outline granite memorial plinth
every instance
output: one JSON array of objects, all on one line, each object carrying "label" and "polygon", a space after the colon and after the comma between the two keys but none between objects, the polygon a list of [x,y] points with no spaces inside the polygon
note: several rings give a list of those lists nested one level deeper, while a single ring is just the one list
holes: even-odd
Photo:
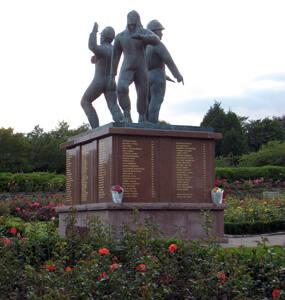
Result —
[{"label": "granite memorial plinth", "polygon": [[[88,220],[95,216],[100,217],[104,223],[118,228],[129,220],[134,209],[140,210],[140,218],[151,218],[167,236],[175,236],[175,228],[183,228],[184,235],[182,238],[190,239],[204,236],[201,212],[206,210],[212,212],[213,226],[213,235],[221,239],[224,235],[223,226],[224,226],[223,217],[224,205],[215,205],[211,198],[211,190],[214,185],[215,168],[214,163],[215,140],[220,139],[222,135],[199,127],[184,126],[111,123],[81,135],[69,139],[62,147],[66,149],[66,199],[64,207],[58,208],[60,222],[60,233],[65,235],[66,225],[66,217],[71,207],[75,207],[77,211],[77,226],[87,226]],[[114,204],[112,200],[111,189],[115,184],[124,187],[124,195],[122,204]]]}]

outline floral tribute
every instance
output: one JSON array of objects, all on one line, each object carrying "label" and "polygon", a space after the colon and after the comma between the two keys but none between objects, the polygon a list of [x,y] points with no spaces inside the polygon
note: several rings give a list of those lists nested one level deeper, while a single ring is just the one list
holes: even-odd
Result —
[{"label": "floral tribute", "polygon": [[113,185],[111,190],[114,192],[121,193],[123,192],[123,188],[121,186],[117,185],[114,186]]}]

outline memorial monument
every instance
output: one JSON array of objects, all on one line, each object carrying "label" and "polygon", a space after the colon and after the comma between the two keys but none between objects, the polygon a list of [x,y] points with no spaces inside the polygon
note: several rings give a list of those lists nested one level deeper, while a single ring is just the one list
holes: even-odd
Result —
[{"label": "memorial monument", "polygon": [[[66,199],[64,207],[58,207],[60,233],[64,236],[66,229],[66,217],[73,206],[77,211],[77,227],[88,227],[88,221],[94,217],[99,217],[104,224],[113,226],[118,236],[121,225],[131,220],[131,216],[134,209],[139,210],[141,219],[150,218],[158,225],[165,236],[174,236],[185,239],[193,239],[205,236],[202,213],[205,210],[211,212],[213,218],[212,235],[222,240],[224,239],[224,222],[223,215],[225,206],[213,204],[211,197],[211,191],[214,186],[215,167],[214,162],[215,141],[221,138],[221,134],[200,127],[159,124],[144,122],[146,116],[147,106],[148,73],[146,68],[145,53],[146,46],[150,44],[159,45],[161,39],[152,32],[142,28],[138,13],[132,11],[128,16],[128,22],[127,29],[118,35],[115,40],[109,84],[113,85],[118,63],[121,53],[124,53],[124,61],[120,73],[118,85],[119,104],[123,107],[125,122],[112,123],[99,127],[84,134],[71,138],[62,146],[66,151]],[[134,80],[138,94],[140,123],[132,123],[129,108],[128,87]],[[124,189],[123,202],[115,204],[112,200],[111,188],[117,184]],[[184,80],[179,72],[174,73],[178,81]]]}]

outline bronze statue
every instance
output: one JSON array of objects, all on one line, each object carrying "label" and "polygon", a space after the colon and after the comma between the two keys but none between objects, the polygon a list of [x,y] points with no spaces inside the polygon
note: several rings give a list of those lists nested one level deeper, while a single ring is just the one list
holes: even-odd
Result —
[{"label": "bronze statue", "polygon": [[[164,44],[160,42],[159,44],[155,45],[151,45],[147,46],[146,51],[146,57],[148,69],[149,87],[149,92],[148,121],[155,123],[159,122],[158,121],[160,108],[164,98],[166,86],[166,80],[172,81],[165,73],[165,65],[166,65],[178,82],[182,82],[184,84],[182,75],[180,73],[171,56]],[[148,23],[147,28],[154,33],[161,39],[162,37],[162,31],[164,28],[159,21],[153,20]]]},{"label": "bronze statue", "polygon": [[111,63],[112,51],[112,42],[115,36],[115,30],[111,27],[105,27],[101,33],[100,45],[97,44],[97,40],[98,24],[95,22],[94,26],[89,38],[89,49],[95,54],[90,61],[96,65],[94,78],[87,89],[84,94],[81,101],[81,105],[87,117],[92,128],[97,128],[99,125],[99,120],[96,111],[92,105],[92,102],[98,98],[103,92],[105,97],[109,109],[112,115],[114,121],[118,122],[122,122],[124,118],[122,113],[117,103],[116,88],[114,80],[110,86],[110,79],[109,81]]},{"label": "bronze statue", "polygon": [[146,118],[148,103],[147,94],[148,96],[148,81],[147,66],[145,56],[145,49],[147,45],[156,45],[160,43],[158,36],[148,30],[143,28],[141,23],[139,14],[133,10],[127,14],[127,28],[116,36],[113,50],[111,72],[111,82],[113,82],[117,73],[117,70],[122,52],[124,54],[124,58],[119,76],[117,91],[119,103],[124,113],[125,121],[132,122],[130,110],[131,106],[129,96],[129,85],[134,82],[135,84],[137,95],[137,110],[139,114],[139,122],[145,122]]}]

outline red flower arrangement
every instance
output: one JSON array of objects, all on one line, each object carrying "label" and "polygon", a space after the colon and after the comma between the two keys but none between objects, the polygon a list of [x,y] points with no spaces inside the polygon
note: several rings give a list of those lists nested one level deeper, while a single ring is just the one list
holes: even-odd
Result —
[{"label": "red flower arrangement", "polygon": [[113,185],[111,190],[114,192],[122,193],[123,192],[123,188],[121,186],[117,185],[114,186]]}]

